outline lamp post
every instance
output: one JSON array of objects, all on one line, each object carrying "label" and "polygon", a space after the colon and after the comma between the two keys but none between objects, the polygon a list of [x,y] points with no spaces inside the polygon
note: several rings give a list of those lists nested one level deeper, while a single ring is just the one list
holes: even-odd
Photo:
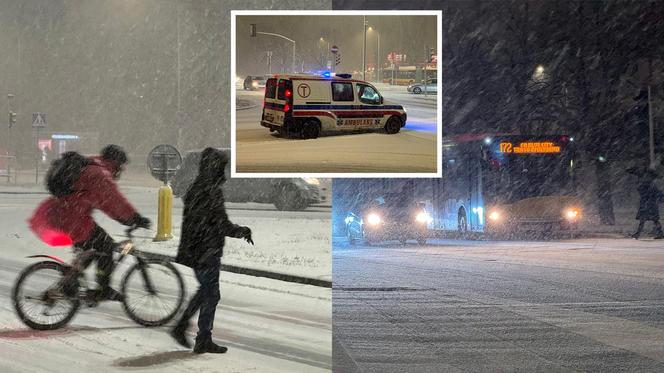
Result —
[{"label": "lamp post", "polygon": [[367,81],[366,80],[366,51],[367,31],[367,25],[366,16],[363,16],[363,55],[362,68],[362,72],[363,80]]},{"label": "lamp post", "polygon": [[325,69],[327,69],[331,68],[331,66],[327,66],[327,63],[330,62],[329,56],[330,50],[330,44],[329,40],[324,39],[326,38],[321,37],[320,40],[320,42],[325,43],[323,44],[324,46],[326,42],[327,43],[327,47],[325,50],[324,57],[323,55],[320,57],[324,58],[323,66],[321,66]]},{"label": "lamp post", "polygon": [[283,35],[275,33],[263,32],[261,32],[257,31],[257,25],[255,24],[251,24],[250,27],[250,37],[256,37],[257,35],[258,34],[278,37],[286,40],[292,43],[293,44],[292,59],[292,73],[295,73],[296,67],[296,42],[293,40]]},{"label": "lamp post", "polygon": [[278,34],[274,33],[260,32],[255,32],[258,34],[279,37],[288,41],[292,43],[293,44],[292,57],[292,73],[295,73],[296,67],[296,60],[295,62],[296,56],[296,42],[293,40],[283,35]]},{"label": "lamp post", "polygon": [[380,34],[377,30],[372,27],[368,27],[367,31],[373,31],[376,33],[377,39],[377,46],[376,57],[375,70],[374,70],[376,75],[375,78],[376,82],[380,82],[380,63],[381,65],[380,58]]}]

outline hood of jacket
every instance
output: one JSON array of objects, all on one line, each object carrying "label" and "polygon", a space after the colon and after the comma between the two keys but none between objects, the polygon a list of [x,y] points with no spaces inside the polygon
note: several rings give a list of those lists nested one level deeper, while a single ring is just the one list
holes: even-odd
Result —
[{"label": "hood of jacket", "polygon": [[229,159],[226,153],[218,149],[209,147],[202,151],[199,167],[199,177],[204,179],[222,183],[226,181],[225,174],[225,168],[228,163]]}]

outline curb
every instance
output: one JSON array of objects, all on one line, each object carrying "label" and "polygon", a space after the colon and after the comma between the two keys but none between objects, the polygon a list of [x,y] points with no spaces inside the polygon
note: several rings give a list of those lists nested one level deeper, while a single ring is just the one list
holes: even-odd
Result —
[{"label": "curb", "polygon": [[[221,271],[246,275],[257,277],[263,277],[282,281],[328,288],[332,288],[332,281],[328,281],[298,276],[291,275],[248,268],[222,264],[221,267]],[[169,255],[146,252],[139,250],[135,250],[146,258],[164,260],[171,262],[173,262],[175,258]]]}]

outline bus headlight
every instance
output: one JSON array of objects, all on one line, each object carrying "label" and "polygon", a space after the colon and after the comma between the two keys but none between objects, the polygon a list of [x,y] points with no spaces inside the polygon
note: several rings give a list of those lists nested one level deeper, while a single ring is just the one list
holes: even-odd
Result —
[{"label": "bus headlight", "polygon": [[428,223],[432,221],[432,219],[430,215],[425,211],[423,211],[417,214],[415,220],[420,223]]},{"label": "bus headlight", "polygon": [[495,211],[491,211],[488,216],[489,218],[492,222],[496,222],[500,221],[502,217],[499,211],[493,210]]},{"label": "bus headlight", "polygon": [[571,221],[575,221],[580,217],[581,213],[580,209],[576,208],[569,208],[564,211],[564,215],[567,220]]},{"label": "bus headlight", "polygon": [[371,213],[367,216],[367,220],[370,225],[377,225],[381,222],[381,218],[376,214],[375,213]]}]

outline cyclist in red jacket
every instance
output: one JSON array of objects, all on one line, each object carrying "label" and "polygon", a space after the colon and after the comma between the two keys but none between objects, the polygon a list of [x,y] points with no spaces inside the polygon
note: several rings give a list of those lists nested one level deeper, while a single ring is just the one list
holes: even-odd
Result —
[{"label": "cyclist in red jacket", "polygon": [[73,193],[59,197],[52,197],[44,201],[38,208],[30,222],[34,230],[46,241],[42,232],[47,231],[51,232],[56,231],[67,235],[74,246],[84,250],[94,249],[103,255],[97,260],[97,279],[98,287],[95,295],[96,299],[121,300],[121,295],[109,286],[114,264],[112,256],[116,243],[94,220],[92,216],[94,210],[100,210],[115,220],[127,226],[150,228],[151,221],[137,213],[135,209],[121,193],[114,180],[118,179],[128,158],[124,150],[116,145],[108,145],[102,149],[100,156],[88,158],[88,165],[83,168],[80,175],[73,185]]}]

